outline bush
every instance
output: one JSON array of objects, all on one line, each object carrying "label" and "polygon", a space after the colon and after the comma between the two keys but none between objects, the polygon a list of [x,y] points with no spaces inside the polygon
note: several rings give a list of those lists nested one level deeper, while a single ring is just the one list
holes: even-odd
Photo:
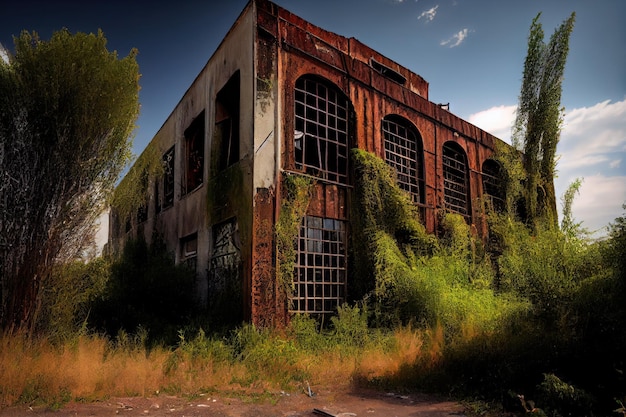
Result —
[{"label": "bush", "polygon": [[36,327],[39,333],[47,335],[51,341],[56,342],[73,339],[86,332],[86,325],[93,303],[99,298],[103,296],[110,272],[110,262],[103,258],[97,258],[87,263],[77,261],[70,263],[56,266],[42,289],[41,296],[41,309],[37,319]]},{"label": "bush", "polygon": [[183,264],[175,265],[172,258],[158,242],[149,247],[143,239],[127,241],[121,258],[111,265],[111,274],[102,298],[95,303],[90,323],[97,330],[104,331],[111,336],[116,336],[121,329],[133,333],[140,327],[148,331],[148,343],[164,343],[171,345],[176,343],[178,329],[184,326],[191,318],[195,311],[194,289],[195,273]]}]

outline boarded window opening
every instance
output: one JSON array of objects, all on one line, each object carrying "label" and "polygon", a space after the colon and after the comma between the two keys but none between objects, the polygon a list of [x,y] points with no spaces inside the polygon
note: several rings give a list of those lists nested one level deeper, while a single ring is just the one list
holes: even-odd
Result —
[{"label": "boarded window opening", "polygon": [[174,176],[175,148],[173,147],[164,154],[162,162],[164,171],[163,182],[163,201],[162,208],[164,209],[169,207],[173,205],[174,199],[174,188],[175,178]]},{"label": "boarded window opening", "polygon": [[501,166],[496,160],[488,159],[484,161],[482,168],[482,175],[483,193],[487,196],[492,208],[497,212],[502,212],[505,208],[505,193]]},{"label": "boarded window opening", "polygon": [[450,142],[444,144],[443,149],[444,196],[446,209],[462,215],[469,220],[469,206],[468,183],[467,165],[465,153],[456,143]]},{"label": "boarded window opening", "polygon": [[240,74],[238,70],[229,80],[225,86],[219,91],[216,98],[215,131],[214,143],[216,144],[217,158],[216,165],[218,172],[223,170],[239,161],[240,153],[239,122],[240,114]]},{"label": "boarded window opening", "polygon": [[194,190],[203,183],[204,163],[205,124],[205,113],[203,110],[191,123],[184,133],[185,145],[185,173],[184,192],[187,193]]},{"label": "boarded window opening", "polygon": [[346,184],[348,171],[348,150],[349,102],[340,91],[329,83],[313,77],[303,76],[296,81],[295,92],[295,132],[294,136],[295,154],[295,168],[304,171],[308,174],[330,181]]},{"label": "boarded window opening", "polygon": [[423,204],[424,191],[423,160],[422,142],[418,131],[411,123],[401,117],[387,116],[382,123],[383,136],[384,136],[385,157],[386,163],[395,169],[397,176],[397,180],[399,187],[409,193],[414,203]]},{"label": "boarded window opening", "polygon": [[294,272],[294,292],[291,299],[291,311],[299,313],[324,314],[335,314],[337,307],[345,301],[346,293],[346,276],[347,272],[346,257],[346,221],[309,216],[305,216],[301,227],[296,249],[296,264]]}]

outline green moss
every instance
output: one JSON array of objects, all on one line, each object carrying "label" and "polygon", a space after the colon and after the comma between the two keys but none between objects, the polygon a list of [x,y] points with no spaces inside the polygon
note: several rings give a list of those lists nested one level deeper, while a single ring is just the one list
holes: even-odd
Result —
[{"label": "green moss", "polygon": [[121,219],[126,219],[140,207],[146,204],[150,194],[150,185],[154,179],[163,175],[163,168],[161,156],[157,146],[153,143],[150,143],[138,158],[129,171],[117,187],[114,192],[111,203],[112,209],[116,211]]},{"label": "green moss", "polygon": [[295,243],[298,236],[301,224],[308,208],[313,181],[309,178],[296,175],[285,175],[283,178],[283,197],[281,201],[281,207],[280,214],[275,226],[275,234],[277,250],[277,266],[276,271],[277,277],[277,281],[286,294],[291,294],[293,283],[296,251],[295,250]]}]

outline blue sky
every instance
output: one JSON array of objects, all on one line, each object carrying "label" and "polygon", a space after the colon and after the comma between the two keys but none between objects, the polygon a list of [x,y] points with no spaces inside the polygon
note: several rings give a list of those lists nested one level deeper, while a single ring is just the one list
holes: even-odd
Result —
[{"label": "blue sky", "polygon": [[[616,217],[623,214],[622,204],[626,202],[626,49],[623,45],[626,41],[626,0],[525,0],[513,1],[489,0],[276,0],[277,4],[319,26],[348,37],[352,36],[424,77],[430,84],[430,101],[448,103],[452,112],[505,140],[509,138],[520,86],[529,28],[532,20],[539,12],[547,40],[559,24],[575,10],[576,18],[563,85],[562,103],[565,108],[565,123],[557,152],[560,156],[555,184],[559,196],[576,177],[584,178],[581,191],[574,204],[574,216],[591,230],[600,230]],[[162,124],[211,55],[246,4],[248,0],[200,1],[98,1],[62,0],[9,1],[0,6],[0,43],[12,50],[12,37],[23,29],[36,30],[44,40],[54,31],[66,26],[70,31],[94,32],[101,28],[109,41],[108,47],[124,56],[135,46],[139,51],[138,59],[141,73],[141,112],[134,140],[134,153],[139,154]]]}]

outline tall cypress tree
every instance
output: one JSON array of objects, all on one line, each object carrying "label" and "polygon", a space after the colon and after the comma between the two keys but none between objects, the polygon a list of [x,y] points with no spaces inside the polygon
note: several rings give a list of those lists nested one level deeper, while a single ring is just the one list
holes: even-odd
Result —
[{"label": "tall cypress tree", "polygon": [[544,33],[539,19],[541,12],[533,20],[530,29],[527,54],[524,66],[523,79],[516,119],[513,131],[513,145],[525,153],[524,165],[526,172],[526,181],[524,185],[524,198],[528,221],[534,228],[543,221],[552,226],[557,226],[556,198],[554,187],[554,179],[556,163],[556,149],[560,135],[564,111],[561,105],[562,81],[569,48],[569,40],[575,20],[575,12],[556,29],[548,44],[544,44]]}]

